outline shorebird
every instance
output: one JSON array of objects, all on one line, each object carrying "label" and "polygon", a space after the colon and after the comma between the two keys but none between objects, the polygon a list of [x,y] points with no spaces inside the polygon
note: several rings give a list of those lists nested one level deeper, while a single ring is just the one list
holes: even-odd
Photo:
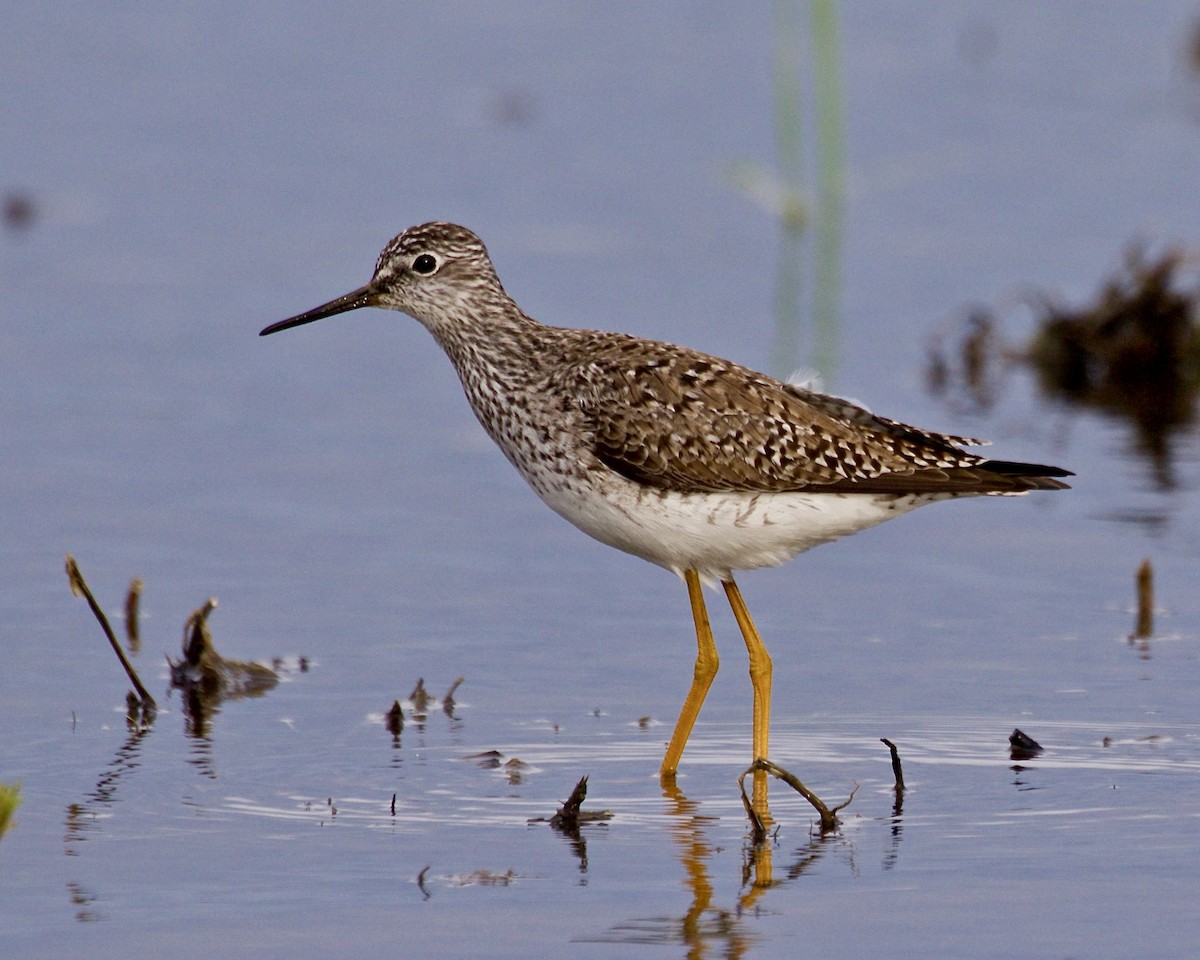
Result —
[{"label": "shorebird", "polygon": [[369,283],[337,299],[261,330],[266,335],[363,307],[381,307],[406,313],[424,326],[447,354],[481,425],[546,505],[595,539],[672,571],[686,582],[698,645],[691,683],[659,772],[672,778],[718,666],[718,656],[703,597],[702,582],[721,584],[748,649],[753,693],[753,753],[755,761],[768,755],[772,663],[734,579],[734,571],[781,564],[804,551],[875,525],[926,504],[959,497],[1064,489],[1070,472],[1053,466],[986,459],[961,449],[984,441],[923,430],[873,414],[857,404],[756,373],[742,365],[682,347],[623,334],[543,325],[526,315],[504,289],[482,241],[466,228],[443,221],[408,228],[384,247]]}]

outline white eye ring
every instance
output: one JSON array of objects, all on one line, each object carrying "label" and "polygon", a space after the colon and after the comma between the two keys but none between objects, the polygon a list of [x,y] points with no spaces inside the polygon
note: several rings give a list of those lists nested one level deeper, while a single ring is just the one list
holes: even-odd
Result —
[{"label": "white eye ring", "polygon": [[412,263],[412,269],[414,273],[427,276],[436,272],[440,265],[438,258],[432,254],[426,253],[422,253],[415,257]]}]

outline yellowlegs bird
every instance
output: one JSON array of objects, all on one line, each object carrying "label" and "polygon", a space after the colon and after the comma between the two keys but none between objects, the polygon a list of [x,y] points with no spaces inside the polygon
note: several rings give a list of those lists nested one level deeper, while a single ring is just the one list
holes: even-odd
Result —
[{"label": "yellowlegs bird", "polygon": [[700,583],[720,581],[748,648],[753,692],[753,758],[767,759],[772,663],[733,578],[733,571],[781,564],[804,551],[877,524],[925,504],[954,497],[1063,489],[1068,471],[1049,466],[986,459],[960,449],[982,441],[925,431],[875,415],[850,402],[773,379],[729,361],[677,346],[616,333],[545,326],[529,318],[506,292],[479,237],[459,225],[431,221],[395,236],[379,256],[371,282],[336,300],[261,330],[262,336],[366,306],[403,311],[425,326],[450,358],[480,424],[548,506],[591,537],[675,572],[686,582],[698,643],[693,679],[661,766],[662,776],[672,777],[719,664]]}]

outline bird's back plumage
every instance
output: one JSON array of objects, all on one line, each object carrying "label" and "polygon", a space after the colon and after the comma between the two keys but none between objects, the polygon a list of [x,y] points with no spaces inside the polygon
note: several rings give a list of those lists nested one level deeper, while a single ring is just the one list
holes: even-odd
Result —
[{"label": "bird's back plumage", "polygon": [[582,359],[562,368],[562,388],[571,391],[589,429],[589,443],[598,458],[621,475],[646,486],[683,492],[741,491],[745,492],[936,493],[1013,493],[1031,489],[1060,489],[1066,470],[1034,464],[998,464],[961,449],[976,440],[926,431],[877,416],[848,401],[787,384],[734,363],[677,346],[614,334],[562,331]]}]

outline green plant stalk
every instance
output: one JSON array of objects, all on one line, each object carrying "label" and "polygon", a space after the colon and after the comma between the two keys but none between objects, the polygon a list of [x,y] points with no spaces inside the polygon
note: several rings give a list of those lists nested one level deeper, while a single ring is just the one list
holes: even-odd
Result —
[{"label": "green plant stalk", "polygon": [[839,38],[836,0],[810,0],[816,139],[817,191],[814,262],[814,365],[831,382],[838,358],[838,316],[845,201],[844,102],[839,65]]}]

